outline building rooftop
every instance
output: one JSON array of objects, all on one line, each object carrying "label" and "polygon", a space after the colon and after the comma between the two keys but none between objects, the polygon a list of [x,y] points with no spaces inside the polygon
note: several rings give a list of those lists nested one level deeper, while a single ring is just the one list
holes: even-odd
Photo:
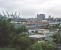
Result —
[{"label": "building rooftop", "polygon": [[37,35],[31,35],[28,37],[35,38],[43,38],[47,36],[43,35],[35,34]]},{"label": "building rooftop", "polygon": [[32,24],[48,24],[48,22],[44,22],[46,21],[42,22],[29,22]]}]

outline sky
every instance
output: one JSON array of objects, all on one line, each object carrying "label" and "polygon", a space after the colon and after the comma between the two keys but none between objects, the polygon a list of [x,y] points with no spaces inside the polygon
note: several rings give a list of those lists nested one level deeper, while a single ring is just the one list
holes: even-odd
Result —
[{"label": "sky", "polygon": [[39,13],[44,14],[46,14],[46,16],[51,15],[53,17],[55,17],[60,18],[61,16],[61,0],[0,0],[0,11],[1,13],[4,9],[4,11],[8,11],[9,13],[12,12],[16,12],[14,11],[19,12],[20,12],[20,17],[25,18],[33,18],[37,16],[37,14],[41,14]]}]

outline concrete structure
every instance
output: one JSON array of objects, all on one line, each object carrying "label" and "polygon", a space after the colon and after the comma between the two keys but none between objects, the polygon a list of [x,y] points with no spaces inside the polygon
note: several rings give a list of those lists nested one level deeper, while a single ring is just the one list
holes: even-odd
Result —
[{"label": "concrete structure", "polygon": [[46,36],[44,35],[37,34],[33,35],[29,35],[29,37],[33,39],[35,41],[40,41],[38,40],[42,41],[40,40],[45,40]]},{"label": "concrete structure", "polygon": [[31,35],[28,37],[35,38],[42,38],[40,39],[47,37],[44,35],[34,34],[36,35]]},{"label": "concrete structure", "polygon": [[44,19],[45,19],[45,14],[37,14],[37,20],[40,21]]},{"label": "concrete structure", "polygon": [[49,33],[49,29],[30,29],[28,30],[29,34],[29,35],[36,34],[45,35],[43,34]]}]

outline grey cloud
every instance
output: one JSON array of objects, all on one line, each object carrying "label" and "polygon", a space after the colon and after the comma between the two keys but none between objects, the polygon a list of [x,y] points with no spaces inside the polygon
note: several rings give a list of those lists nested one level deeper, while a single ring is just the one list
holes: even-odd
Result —
[{"label": "grey cloud", "polygon": [[[6,10],[13,11],[17,10],[21,12],[21,13],[25,18],[25,16],[28,17],[32,17],[36,15],[36,13],[41,12],[42,12],[56,16],[61,16],[61,6],[60,8],[61,4],[60,1],[61,3],[61,1],[55,0],[0,0],[0,9],[4,8]],[[57,5],[58,5],[58,6],[57,7]],[[60,6],[59,7],[59,5],[60,5]],[[44,9],[44,10],[43,11],[43,9]],[[23,11],[23,12],[22,13],[22,11]]]}]

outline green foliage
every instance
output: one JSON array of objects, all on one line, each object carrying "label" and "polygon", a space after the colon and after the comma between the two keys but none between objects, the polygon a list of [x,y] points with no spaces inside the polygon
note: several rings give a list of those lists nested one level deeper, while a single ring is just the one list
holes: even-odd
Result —
[{"label": "green foliage", "polygon": [[[4,19],[0,19],[0,47],[16,47],[17,49],[17,46],[21,48],[22,49],[26,49],[24,48],[30,47],[28,46],[32,44],[31,40],[28,36],[27,33],[25,33],[27,30],[28,29],[24,26],[23,26],[19,28],[15,28],[14,26],[15,25],[11,23],[10,24],[11,20],[7,19],[2,20]],[[23,32],[24,32],[24,33],[23,34]]]},{"label": "green foliage", "polygon": [[55,42],[57,44],[61,44],[61,37],[60,33],[56,33],[51,37],[53,38],[53,42]]},{"label": "green foliage", "polygon": [[30,50],[54,50],[54,44],[50,42],[46,41],[43,41],[39,42],[38,44],[38,42],[32,45],[29,49]]},{"label": "green foliage", "polygon": [[[3,17],[3,18],[0,18],[0,49],[2,47],[2,48],[16,48],[17,50],[26,50],[28,47],[34,43],[34,41],[31,38],[29,38],[26,32],[28,31],[27,28],[25,26],[22,26],[18,28],[15,28],[15,24],[14,23],[11,23],[11,19],[5,18]],[[2,50],[2,49],[1,49]],[[11,49],[12,50],[12,49]],[[14,49],[13,50],[14,50]]]},{"label": "green foliage", "polygon": [[29,30],[24,26],[20,26],[22,27],[16,28],[16,33],[19,34],[23,32],[27,32]]},{"label": "green foliage", "polygon": [[60,27],[61,29],[60,24],[56,24],[48,27],[50,28],[48,29],[60,29]]},{"label": "green foliage", "polygon": [[14,41],[16,48],[23,50],[27,49],[32,43],[33,42],[28,36],[26,33],[21,33],[23,34],[18,34],[16,38],[16,41]]},{"label": "green foliage", "polygon": [[3,47],[8,46],[10,38],[9,38],[12,33],[14,34],[13,31],[14,27],[13,24],[10,24],[10,20],[7,19],[7,20],[0,19],[0,47]]}]

